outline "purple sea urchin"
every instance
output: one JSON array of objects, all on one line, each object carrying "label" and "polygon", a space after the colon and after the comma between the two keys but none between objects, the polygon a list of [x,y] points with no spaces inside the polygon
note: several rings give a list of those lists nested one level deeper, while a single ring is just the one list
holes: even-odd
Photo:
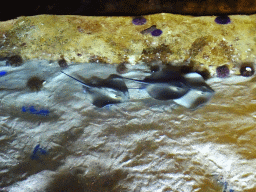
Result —
[{"label": "purple sea urchin", "polygon": [[145,24],[147,20],[143,17],[137,17],[133,19],[132,22],[134,25],[144,25]]},{"label": "purple sea urchin", "polygon": [[217,77],[221,78],[225,78],[229,76],[230,72],[228,66],[227,65],[223,65],[216,68]]},{"label": "purple sea urchin", "polygon": [[162,34],[162,30],[158,29],[157,29],[151,32],[152,37],[153,36],[160,36]]},{"label": "purple sea urchin", "polygon": [[230,18],[227,16],[218,16],[217,18],[216,16],[215,22],[218,24],[227,24],[231,22]]},{"label": "purple sea urchin", "polygon": [[6,62],[7,67],[9,65],[10,65],[15,67],[20,66],[23,64],[23,60],[21,56],[19,55],[15,55],[10,57],[9,57],[7,61]]}]

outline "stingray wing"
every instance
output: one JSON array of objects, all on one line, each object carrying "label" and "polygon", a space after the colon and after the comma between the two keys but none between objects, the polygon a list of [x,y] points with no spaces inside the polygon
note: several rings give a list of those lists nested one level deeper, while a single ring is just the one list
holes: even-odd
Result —
[{"label": "stingray wing", "polygon": [[110,104],[114,104],[121,103],[121,101],[120,100],[116,100],[108,97],[104,95],[99,95],[101,96],[94,97],[92,103],[94,105],[99,108],[101,108],[105,106]]},{"label": "stingray wing", "polygon": [[187,86],[190,87],[190,91],[182,97],[178,98],[179,99],[174,99],[174,102],[187,108],[194,109],[198,108],[198,107],[202,106],[206,103],[212,98],[214,94],[214,90],[208,85],[206,83],[202,76],[200,74],[193,72],[191,73],[185,74],[184,76],[187,82]]},{"label": "stingray wing", "polygon": [[91,96],[92,100],[92,104],[96,106],[97,107],[101,108],[109,104],[113,104],[120,103],[127,101],[129,97],[127,97],[129,96],[121,91],[111,88],[103,87],[91,87],[89,88],[84,86],[84,88],[89,95]]},{"label": "stingray wing", "polygon": [[109,88],[119,91],[123,92],[124,94],[128,94],[128,89],[123,78],[117,77],[119,76],[110,75],[105,81],[104,79],[104,83],[103,86]]},{"label": "stingray wing", "polygon": [[187,85],[193,89],[196,89],[203,92],[214,92],[214,90],[208,85],[206,83],[202,76],[200,74],[193,72],[191,73],[189,73],[185,75],[184,76],[187,82]]},{"label": "stingray wing", "polygon": [[188,93],[184,95],[184,96],[177,99],[174,99],[174,103],[175,102],[178,104],[190,109],[196,109],[204,105],[213,97],[214,93],[215,92],[203,92],[199,90],[193,89],[191,89]]}]

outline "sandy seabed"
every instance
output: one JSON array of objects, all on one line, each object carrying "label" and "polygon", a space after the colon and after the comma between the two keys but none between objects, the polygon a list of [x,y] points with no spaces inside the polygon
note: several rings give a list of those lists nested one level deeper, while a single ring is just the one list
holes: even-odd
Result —
[{"label": "sandy seabed", "polygon": [[[0,123],[1,129],[0,141],[1,145],[0,154],[0,191],[16,192],[81,191],[91,192],[95,191],[154,192],[177,192],[256,191],[256,150],[255,146],[256,104],[256,89],[254,76],[249,78],[232,76],[224,79],[212,78],[206,82],[216,91],[214,97],[204,106],[196,110],[189,110],[170,101],[157,101],[142,94],[144,98],[139,98],[137,89],[131,90],[131,99],[127,102],[100,108],[93,106],[79,83],[60,73],[61,69],[56,62],[50,63],[46,61],[30,61],[19,67],[6,66],[4,60],[0,64],[1,71],[7,71],[6,75],[0,77]],[[75,64],[64,70],[69,74],[96,75],[103,77],[111,73],[115,73],[115,66],[111,65],[89,64]],[[46,81],[40,91],[31,91],[26,85],[28,79],[34,75]],[[147,70],[142,66],[130,66],[139,75]],[[31,114],[31,106],[37,111]],[[33,150],[40,144],[39,151]],[[34,151],[36,158],[31,158]],[[45,114],[38,114],[43,110]]]}]

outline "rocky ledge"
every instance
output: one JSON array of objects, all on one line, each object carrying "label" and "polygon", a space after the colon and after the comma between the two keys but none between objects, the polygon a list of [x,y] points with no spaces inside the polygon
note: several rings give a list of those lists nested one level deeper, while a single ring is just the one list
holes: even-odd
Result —
[{"label": "rocky ledge", "polygon": [[186,65],[197,71],[207,71],[212,75],[216,75],[216,68],[222,66],[227,66],[233,74],[239,74],[241,66],[245,63],[253,63],[255,59],[256,55],[255,43],[256,39],[256,19],[255,15],[245,16],[240,15],[216,17],[217,16],[209,16],[195,17],[162,13],[160,14],[149,15],[138,17],[104,17],[41,15],[26,17],[22,17],[0,23],[0,57],[3,58],[15,56],[20,56],[23,60],[40,59],[46,59],[50,61],[64,60],[68,63],[81,63],[94,62],[115,64],[122,63],[128,63],[135,64],[143,62],[148,63],[158,63],[178,65]]}]

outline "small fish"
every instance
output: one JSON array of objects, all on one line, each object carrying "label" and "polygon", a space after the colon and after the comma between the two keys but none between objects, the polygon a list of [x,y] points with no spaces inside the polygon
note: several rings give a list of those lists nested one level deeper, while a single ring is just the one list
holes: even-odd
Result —
[{"label": "small fish", "polygon": [[148,76],[143,80],[138,80],[124,77],[117,75],[112,75],[112,77],[128,79],[129,80],[135,81],[141,84],[142,88],[146,88],[147,91],[150,96],[155,99],[160,100],[168,100],[175,99],[179,98],[183,96],[190,90],[189,86],[185,85],[187,84],[185,78],[178,73],[173,71],[157,71]]},{"label": "small fish", "polygon": [[125,83],[122,79],[118,78],[111,77],[111,74],[108,78],[104,79],[96,77],[94,77],[91,79],[84,79],[81,77],[78,78],[83,79],[83,81],[73,77],[61,71],[62,73],[75,80],[82,84],[85,91],[91,95],[92,99],[92,104],[96,106],[97,107],[101,108],[107,105],[112,104],[121,103],[127,101],[129,98],[128,89]]}]

